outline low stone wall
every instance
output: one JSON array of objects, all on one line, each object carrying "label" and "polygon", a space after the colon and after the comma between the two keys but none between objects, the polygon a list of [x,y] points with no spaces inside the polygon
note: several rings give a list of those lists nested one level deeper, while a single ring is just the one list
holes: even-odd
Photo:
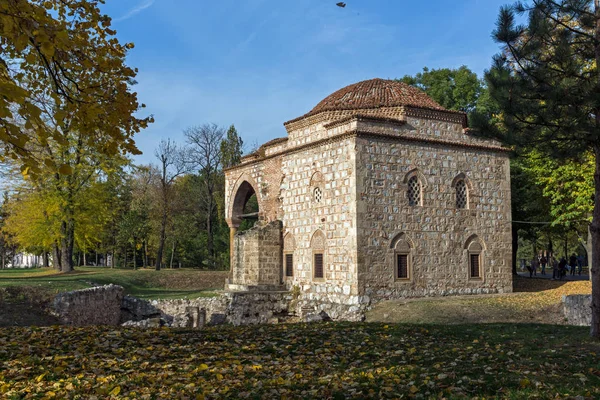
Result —
[{"label": "low stone wall", "polygon": [[291,292],[225,292],[216,297],[208,298],[146,301],[137,299],[133,302],[127,295],[124,301],[124,307],[123,315],[137,315],[136,321],[155,318],[159,315],[169,326],[181,328],[190,327],[192,323],[190,309],[204,309],[206,314],[206,325],[228,324],[237,325],[272,323],[291,321],[312,321],[325,319],[353,321],[359,321],[364,319],[364,312],[368,306],[367,302],[361,305],[357,296],[344,304],[337,299],[328,299],[314,294],[304,295],[296,295]]},{"label": "low stone wall", "polygon": [[121,306],[124,291],[123,287],[115,285],[108,285],[58,294],[54,300],[54,311],[61,321],[67,325],[78,326],[101,325],[109,325],[116,326],[120,324],[121,320]]},{"label": "low stone wall", "polygon": [[56,296],[54,304],[56,313],[65,324],[78,326],[91,325],[114,325],[125,324],[129,326],[154,327],[165,325],[178,328],[197,327],[200,311],[202,324],[213,325],[225,324],[240,325],[287,322],[333,320],[360,321],[369,305],[369,297],[347,296],[342,294],[310,293],[303,294],[295,290],[288,292],[224,292],[215,297],[191,299],[155,300],[150,301],[123,295],[123,288],[115,285],[110,285],[60,294]]},{"label": "low stone wall", "polygon": [[569,295],[562,297],[564,314],[568,324],[570,325],[587,326],[591,326],[591,295]]},{"label": "low stone wall", "polygon": [[209,325],[215,325],[222,324],[227,322],[227,304],[226,299],[222,296],[216,297],[192,299],[153,300],[148,303],[160,312],[161,317],[166,321],[169,326],[181,328],[189,327],[191,323],[190,316],[187,310],[190,307],[195,307],[206,310],[206,323]]}]

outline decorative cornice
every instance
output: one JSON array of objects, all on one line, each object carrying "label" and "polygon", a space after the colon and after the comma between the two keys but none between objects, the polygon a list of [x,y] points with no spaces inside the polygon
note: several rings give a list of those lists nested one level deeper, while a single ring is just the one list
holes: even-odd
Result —
[{"label": "decorative cornice", "polygon": [[464,128],[468,128],[467,114],[459,111],[441,110],[424,107],[394,106],[392,107],[382,107],[361,109],[341,110],[332,111],[328,110],[313,114],[306,114],[302,116],[284,123],[284,125],[288,132],[301,129],[328,120],[347,119],[355,116],[396,119],[401,120],[407,117],[411,117],[438,120],[448,122],[461,124]]},{"label": "decorative cornice", "polygon": [[405,115],[409,117],[413,117],[417,118],[438,120],[446,122],[457,123],[462,124],[464,130],[468,128],[468,123],[467,114],[463,112],[447,110],[443,111],[432,109],[423,108],[405,107]]},{"label": "decorative cornice", "polygon": [[287,149],[267,156],[263,154],[260,158],[225,169],[226,172],[253,165],[260,162],[273,158],[280,157],[287,154],[291,154],[319,146],[337,142],[352,137],[366,137],[379,138],[394,141],[431,144],[441,146],[466,148],[486,151],[496,153],[511,153],[511,149],[499,146],[473,143],[468,143],[457,141],[445,140],[426,137],[392,134],[388,134],[360,129],[362,130],[351,130],[335,136],[322,139],[292,148]]},{"label": "decorative cornice", "polygon": [[426,137],[411,136],[405,135],[388,134],[376,132],[371,132],[363,130],[356,132],[359,137],[373,137],[397,140],[408,142],[418,142],[438,145],[452,147],[470,148],[492,152],[507,153],[513,152],[511,149],[499,146],[484,144],[472,143],[468,143],[457,141],[445,140]]},{"label": "decorative cornice", "polygon": [[381,117],[365,115],[357,114],[338,120],[332,122],[324,125],[324,129],[331,129],[342,125],[351,122],[374,122],[392,124],[403,125],[407,122],[404,120],[392,118]]}]

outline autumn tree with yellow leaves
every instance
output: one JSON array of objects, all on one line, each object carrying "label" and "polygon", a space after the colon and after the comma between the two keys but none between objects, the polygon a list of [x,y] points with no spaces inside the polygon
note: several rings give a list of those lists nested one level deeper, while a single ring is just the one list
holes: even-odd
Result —
[{"label": "autumn tree with yellow leaves", "polygon": [[134,114],[144,106],[138,103],[137,94],[131,91],[137,71],[125,65],[125,57],[132,44],[120,44],[111,28],[111,18],[100,13],[99,6],[104,0],[41,1],[37,0],[4,0],[0,5],[0,160],[16,165],[28,180],[28,188],[43,195],[42,200],[56,199],[59,219],[55,242],[62,272],[72,270],[77,208],[83,194],[92,190],[92,185],[104,174],[110,174],[122,166],[126,154],[139,154],[132,137],[152,122],[152,117],[138,118]]}]

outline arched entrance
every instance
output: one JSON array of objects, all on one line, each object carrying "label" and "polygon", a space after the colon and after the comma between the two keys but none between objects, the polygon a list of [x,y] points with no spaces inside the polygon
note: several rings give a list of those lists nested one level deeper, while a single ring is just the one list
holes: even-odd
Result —
[{"label": "arched entrance", "polygon": [[248,229],[253,226],[258,219],[260,210],[258,202],[258,198],[256,192],[253,187],[248,181],[244,180],[238,187],[232,202],[231,215],[231,225],[241,231]]},{"label": "arched entrance", "polygon": [[[230,278],[227,286],[228,290],[281,290],[282,276],[281,268],[282,258],[282,222],[277,220],[269,223],[262,221],[264,216],[263,199],[260,192],[257,192],[258,187],[250,176],[243,174],[237,181],[230,193],[227,211],[227,221],[230,228],[230,259],[231,265]],[[251,229],[257,220],[261,220],[261,224]]]}]

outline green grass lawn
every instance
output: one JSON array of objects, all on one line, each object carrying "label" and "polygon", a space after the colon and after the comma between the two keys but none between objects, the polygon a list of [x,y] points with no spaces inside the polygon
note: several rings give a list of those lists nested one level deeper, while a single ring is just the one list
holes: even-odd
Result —
[{"label": "green grass lawn", "polygon": [[257,399],[274,398],[357,398],[468,398],[512,398],[600,398],[600,345],[588,339],[588,328],[546,325],[486,324],[477,325],[427,326],[373,323],[322,323],[308,324],[209,328],[201,331],[116,329],[103,327],[79,328],[58,327],[44,328],[0,328],[0,396],[7,399],[36,398],[146,398],[150,399],[245,398]]},{"label": "green grass lawn", "polygon": [[228,272],[218,271],[203,271],[187,269],[166,269],[159,271],[148,269],[131,270],[127,269],[116,269],[97,267],[79,267],[73,272],[65,274],[59,273],[51,269],[10,269],[0,270],[0,287],[31,287],[50,295],[60,292],[86,288],[96,285],[115,284],[123,286],[127,294],[149,299],[162,298],[192,298],[214,295],[214,291],[222,289]]},{"label": "green grass lawn", "polygon": [[432,298],[406,299],[389,300],[378,303],[367,313],[367,322],[428,324],[518,323],[534,323],[561,324],[565,323],[562,301],[563,295],[582,294],[591,294],[591,281],[555,281],[515,277],[513,283],[514,293],[497,295],[463,296],[452,296]]}]

